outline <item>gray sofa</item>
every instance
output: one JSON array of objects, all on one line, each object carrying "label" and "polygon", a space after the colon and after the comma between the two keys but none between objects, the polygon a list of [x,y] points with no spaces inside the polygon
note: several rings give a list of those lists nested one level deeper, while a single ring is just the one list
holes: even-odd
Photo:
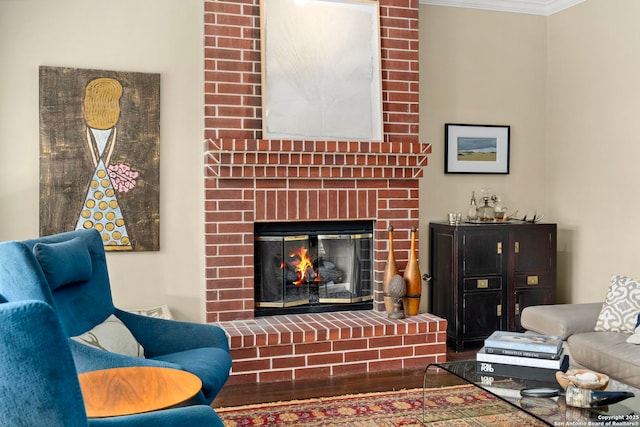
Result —
[{"label": "gray sofa", "polygon": [[575,367],[582,367],[606,374],[611,378],[632,386],[640,388],[640,345],[627,343],[628,334],[615,332],[595,332],[594,328],[602,307],[602,303],[587,303],[585,304],[566,304],[531,306],[524,309],[521,315],[521,324],[524,329],[536,333],[561,336],[566,342],[565,349],[569,351],[571,365]]}]

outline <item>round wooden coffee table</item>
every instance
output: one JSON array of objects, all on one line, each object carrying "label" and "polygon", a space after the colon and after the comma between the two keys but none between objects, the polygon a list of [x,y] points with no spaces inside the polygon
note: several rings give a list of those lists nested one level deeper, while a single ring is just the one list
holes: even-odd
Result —
[{"label": "round wooden coffee table", "polygon": [[87,414],[89,418],[120,416],[153,411],[167,408],[181,404],[196,395],[202,389],[202,382],[197,376],[185,371],[161,367],[123,367],[87,372],[78,375]]}]

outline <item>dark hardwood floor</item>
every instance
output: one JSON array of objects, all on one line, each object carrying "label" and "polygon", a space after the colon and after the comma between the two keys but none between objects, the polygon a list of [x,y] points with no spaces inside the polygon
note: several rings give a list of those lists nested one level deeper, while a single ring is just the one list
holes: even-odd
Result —
[{"label": "dark hardwood floor", "polygon": [[[351,376],[330,377],[322,379],[304,380],[285,382],[245,384],[237,385],[226,385],[219,394],[212,404],[213,407],[226,407],[277,401],[285,401],[297,399],[302,399],[381,391],[389,391],[422,387],[424,370],[370,373]],[[470,350],[456,353],[449,349],[447,355],[447,361],[471,359],[475,357],[476,350]]]}]

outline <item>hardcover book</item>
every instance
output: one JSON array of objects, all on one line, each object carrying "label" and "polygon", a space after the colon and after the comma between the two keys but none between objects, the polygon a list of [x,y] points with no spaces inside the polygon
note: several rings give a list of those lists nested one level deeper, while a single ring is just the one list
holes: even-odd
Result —
[{"label": "hardcover book", "polygon": [[494,331],[485,341],[485,347],[498,348],[504,348],[513,350],[557,354],[562,346],[563,342],[561,337],[535,334],[521,333],[505,331]]},{"label": "hardcover book", "polygon": [[563,347],[560,347],[559,352],[555,354],[549,353],[530,351],[516,350],[504,348],[485,347],[485,345],[484,349],[487,354],[494,354],[512,356],[525,357],[547,359],[560,359],[563,353]]},{"label": "hardcover book", "polygon": [[513,365],[535,367],[566,371],[569,364],[569,359],[567,355],[562,355],[561,359],[550,359],[513,356],[487,353],[484,347],[477,352],[476,357],[476,361]]},{"label": "hardcover book", "polygon": [[[489,362],[475,361],[476,372],[483,374],[504,377],[538,380],[548,382],[555,382],[556,380],[555,373],[559,370],[553,369],[503,364]],[[568,367],[565,367],[562,371],[566,371]]]}]

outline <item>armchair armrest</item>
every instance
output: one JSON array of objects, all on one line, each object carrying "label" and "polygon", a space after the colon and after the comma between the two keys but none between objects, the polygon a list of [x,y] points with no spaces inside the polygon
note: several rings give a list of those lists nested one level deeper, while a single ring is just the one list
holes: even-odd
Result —
[{"label": "armchair armrest", "polygon": [[179,369],[179,367],[174,364],[167,362],[118,354],[91,347],[71,339],[68,339],[69,344],[77,372],[80,373],[104,369],[134,366],[152,366],[165,367]]},{"label": "armchair armrest", "polygon": [[197,348],[210,347],[218,348],[229,352],[229,341],[223,329],[214,325],[185,322],[148,317],[116,309],[115,314],[127,327],[144,348],[146,357],[156,357],[178,352]]},{"label": "armchair armrest", "polygon": [[593,331],[603,303],[584,303],[582,304],[564,304],[531,306],[527,307],[522,311],[521,318],[521,326],[525,329],[534,332],[547,335],[556,335],[562,337],[564,341],[570,336],[574,334]]}]

